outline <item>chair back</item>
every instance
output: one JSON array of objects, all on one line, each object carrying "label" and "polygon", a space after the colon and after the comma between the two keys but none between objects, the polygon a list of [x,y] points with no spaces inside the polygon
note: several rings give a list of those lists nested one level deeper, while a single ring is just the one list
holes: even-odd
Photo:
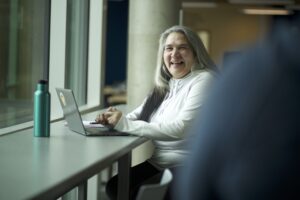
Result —
[{"label": "chair back", "polygon": [[164,197],[166,193],[168,187],[173,178],[173,176],[170,170],[169,169],[165,169],[161,178],[160,183],[154,184],[149,184],[141,186],[141,188],[140,188],[136,199],[139,200],[162,200]]}]

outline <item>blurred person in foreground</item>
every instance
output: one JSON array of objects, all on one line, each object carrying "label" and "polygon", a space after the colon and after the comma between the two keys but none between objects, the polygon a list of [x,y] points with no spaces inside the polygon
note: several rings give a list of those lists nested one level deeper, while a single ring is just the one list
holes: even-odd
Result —
[{"label": "blurred person in foreground", "polygon": [[[175,170],[182,165],[182,159],[186,156],[187,152],[183,145],[185,141],[186,131],[198,110],[200,109],[213,81],[216,67],[206,51],[204,46],[197,34],[188,28],[183,26],[174,26],[162,33],[160,38],[155,79],[155,86],[153,90],[140,106],[130,113],[125,116],[122,112],[112,107],[97,117],[96,121],[103,124],[111,126],[116,130],[128,133],[132,135],[149,138],[154,144],[154,151],[151,158],[131,168],[130,173],[130,198],[135,200],[135,196],[142,184],[159,174],[164,169],[169,168],[173,173],[174,180],[176,179]],[[107,183],[107,194],[111,199],[115,199],[117,194],[117,175]]]},{"label": "blurred person in foreground", "polygon": [[196,121],[190,133],[192,138],[191,145],[191,154],[187,159],[184,167],[181,172],[177,183],[180,200],[226,200],[300,199],[300,78],[300,17],[297,13],[292,16],[274,18],[274,23],[271,31],[263,41],[258,43],[239,58],[227,65],[220,78],[216,81],[211,94],[207,99],[208,103],[201,112],[201,116]]}]

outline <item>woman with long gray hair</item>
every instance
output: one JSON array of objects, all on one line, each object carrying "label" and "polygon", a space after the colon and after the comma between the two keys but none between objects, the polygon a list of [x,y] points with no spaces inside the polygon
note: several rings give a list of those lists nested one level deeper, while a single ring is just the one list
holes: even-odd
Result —
[{"label": "woman with long gray hair", "polygon": [[[139,107],[130,113],[124,116],[122,112],[112,107],[108,108],[107,111],[97,116],[96,122],[113,127],[119,131],[126,132],[132,135],[145,137],[151,140],[154,146],[154,152],[150,159],[131,168],[130,187],[130,198],[134,199],[139,187],[144,183],[159,174],[164,169],[169,168],[174,174],[176,169],[182,165],[182,160],[188,153],[184,146],[184,142],[186,138],[186,130],[189,126],[200,109],[205,100],[217,69],[215,65],[209,56],[203,44],[197,34],[187,27],[181,26],[173,26],[161,34],[159,45],[155,78],[155,84],[154,88]],[[111,199],[115,199],[117,195],[117,175],[107,183],[107,191],[108,195]],[[166,198],[171,198],[168,194]],[[176,176],[173,175],[176,181]]]}]

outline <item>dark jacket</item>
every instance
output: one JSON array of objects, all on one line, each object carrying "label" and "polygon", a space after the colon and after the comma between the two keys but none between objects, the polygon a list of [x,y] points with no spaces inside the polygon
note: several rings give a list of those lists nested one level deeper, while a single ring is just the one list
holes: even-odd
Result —
[{"label": "dark jacket", "polygon": [[272,31],[267,38],[245,53],[241,57],[234,60],[224,67],[224,73],[216,83],[214,88],[201,115],[196,121],[191,131],[192,137],[191,147],[192,155],[186,160],[186,165],[181,173],[180,180],[177,184],[179,193],[178,198],[184,200],[205,200],[224,199],[233,200],[300,199],[300,70],[300,20],[298,15],[285,20],[277,19]]}]

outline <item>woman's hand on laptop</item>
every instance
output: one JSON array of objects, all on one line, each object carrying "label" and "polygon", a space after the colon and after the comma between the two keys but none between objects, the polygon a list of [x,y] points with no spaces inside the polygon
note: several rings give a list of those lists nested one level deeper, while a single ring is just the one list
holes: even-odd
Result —
[{"label": "woman's hand on laptop", "polygon": [[110,126],[114,127],[118,122],[120,119],[122,115],[122,112],[113,107],[109,107],[106,112],[99,114],[95,120],[96,123],[100,123],[101,124]]},{"label": "woman's hand on laptop", "polygon": [[97,124],[108,125],[108,121],[105,116],[104,113],[100,113],[102,114],[98,114],[95,120],[96,125]]}]

